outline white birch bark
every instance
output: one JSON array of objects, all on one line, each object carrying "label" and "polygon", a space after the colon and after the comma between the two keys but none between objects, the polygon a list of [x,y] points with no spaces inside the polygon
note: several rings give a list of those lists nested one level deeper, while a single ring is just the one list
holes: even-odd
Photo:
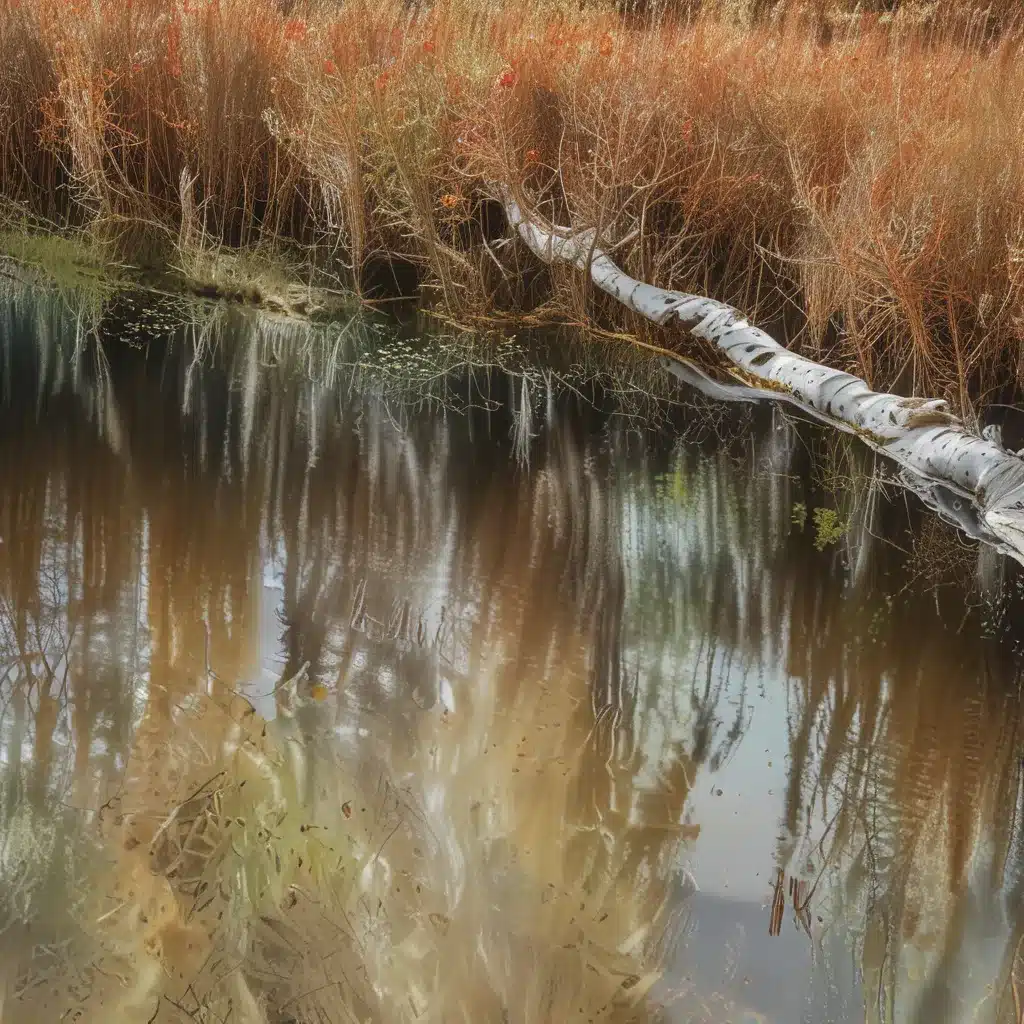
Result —
[{"label": "white birch bark", "polygon": [[748,387],[723,385],[703,376],[684,360],[674,367],[676,373],[710,394],[736,399],[773,398],[791,402],[828,424],[858,435],[865,443],[894,460],[924,485],[937,484],[971,501],[979,514],[974,533],[1024,563],[1024,459],[965,429],[945,401],[903,397],[872,391],[863,379],[827,367],[788,350],[728,305],[711,299],[655,287],[636,280],[623,272],[597,243],[593,228],[577,232],[539,224],[505,191],[503,201],[509,221],[529,248],[546,263],[565,262],[589,273],[595,286],[657,325],[679,329],[716,347],[740,372]]}]

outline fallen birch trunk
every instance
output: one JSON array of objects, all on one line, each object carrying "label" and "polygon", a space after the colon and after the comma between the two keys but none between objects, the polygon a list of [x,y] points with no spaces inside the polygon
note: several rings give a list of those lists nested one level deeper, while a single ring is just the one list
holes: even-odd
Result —
[{"label": "fallen birch trunk", "polygon": [[714,300],[651,286],[626,275],[598,244],[594,229],[576,231],[538,224],[505,192],[503,203],[510,222],[530,249],[546,263],[566,262],[589,274],[594,284],[636,313],[661,326],[677,328],[712,345],[736,367],[746,385],[727,386],[706,377],[683,359],[674,368],[678,375],[715,396],[745,400],[770,398],[792,402],[821,421],[859,436],[864,442],[892,459],[921,482],[918,491],[927,491],[926,483],[941,487],[972,502],[978,512],[973,533],[1024,563],[1024,459],[965,429],[945,401],[903,397],[872,391],[861,378],[822,365],[786,349],[728,305]]}]

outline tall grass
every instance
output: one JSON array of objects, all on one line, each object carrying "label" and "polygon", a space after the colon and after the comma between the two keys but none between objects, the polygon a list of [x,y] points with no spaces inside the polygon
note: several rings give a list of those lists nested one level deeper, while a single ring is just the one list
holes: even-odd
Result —
[{"label": "tall grass", "polygon": [[0,191],[16,208],[65,227],[85,227],[135,261],[190,260],[224,246],[294,247],[323,273],[360,287],[425,285],[446,306],[465,312],[533,306],[635,328],[563,271],[541,271],[504,240],[508,232],[490,183],[503,180],[542,214],[562,223],[595,224],[629,270],[653,283],[710,292],[771,321],[799,308],[800,346],[858,370],[876,384],[944,392],[964,407],[1021,376],[1024,244],[1021,23],[1014,4],[892,4],[727,2],[579,6],[542,0],[509,11],[477,0],[444,0],[430,7],[389,0],[345,3],[250,0],[2,0],[0,7]]}]

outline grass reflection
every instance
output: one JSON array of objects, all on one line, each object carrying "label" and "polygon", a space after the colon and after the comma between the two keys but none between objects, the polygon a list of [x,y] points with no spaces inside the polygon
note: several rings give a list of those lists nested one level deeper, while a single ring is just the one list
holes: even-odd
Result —
[{"label": "grass reflection", "polygon": [[[412,389],[391,387],[376,340],[355,321],[320,345],[292,324],[179,321],[172,344],[130,350],[109,339],[124,326],[115,317],[92,336],[43,300],[6,307],[0,425],[0,783],[4,1020],[393,1021],[706,1019],[697,1005],[743,1007],[736,993],[705,992],[675,968],[701,934],[690,856],[720,820],[695,817],[695,792],[759,738],[765,703],[785,708],[788,773],[773,864],[756,866],[764,880],[763,936],[797,927],[818,950],[841,931],[857,953],[869,1019],[951,1020],[985,997],[978,1019],[1011,1020],[1019,912],[1017,667],[1005,644],[985,635],[983,617],[1006,619],[1015,592],[965,610],[963,578],[979,551],[919,567],[931,521],[894,503],[879,467],[842,462],[843,487],[820,488],[821,443],[780,416],[708,420],[709,409],[676,410],[686,443],[638,445],[625,418],[608,420],[541,370],[460,369],[455,347]],[[792,510],[833,507],[843,535],[823,545]]]}]

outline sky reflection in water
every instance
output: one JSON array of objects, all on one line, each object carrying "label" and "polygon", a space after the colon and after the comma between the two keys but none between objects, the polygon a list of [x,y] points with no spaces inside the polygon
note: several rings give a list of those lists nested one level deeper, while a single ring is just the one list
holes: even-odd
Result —
[{"label": "sky reflection in water", "polygon": [[866,457],[770,410],[721,410],[688,398],[651,433],[621,414],[624,401],[559,365],[463,369],[443,342],[402,347],[358,322],[322,335],[221,311],[216,321],[172,329],[170,315],[122,307],[107,316],[98,342],[50,295],[8,302],[0,360],[0,873],[0,1020],[478,1021],[1013,1021],[1020,884],[1018,662],[1005,623],[1019,601],[1015,573],[925,514]]}]

